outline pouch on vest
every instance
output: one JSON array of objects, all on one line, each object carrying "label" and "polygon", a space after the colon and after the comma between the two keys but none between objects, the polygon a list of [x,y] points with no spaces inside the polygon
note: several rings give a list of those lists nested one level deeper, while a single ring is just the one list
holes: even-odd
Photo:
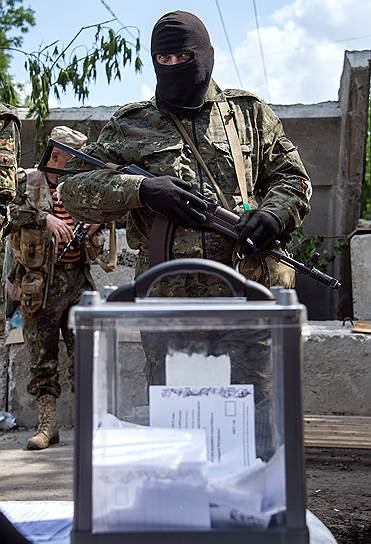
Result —
[{"label": "pouch on vest", "polygon": [[20,231],[16,231],[10,235],[10,242],[12,251],[15,258],[20,263],[21,255],[20,245],[21,241],[21,233]]},{"label": "pouch on vest", "polygon": [[37,269],[43,267],[46,261],[47,243],[46,234],[44,230],[40,229],[31,229],[21,228],[20,247],[20,261],[26,268]]},{"label": "pouch on vest", "polygon": [[44,281],[43,274],[37,271],[32,271],[26,273],[23,277],[21,283],[21,288],[22,292],[21,297],[21,305],[24,315],[28,317],[32,317],[41,309],[43,302]]}]

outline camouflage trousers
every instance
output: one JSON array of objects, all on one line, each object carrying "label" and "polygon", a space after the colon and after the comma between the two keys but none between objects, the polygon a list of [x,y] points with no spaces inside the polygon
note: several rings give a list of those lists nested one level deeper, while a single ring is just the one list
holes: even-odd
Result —
[{"label": "camouflage trousers", "polygon": [[39,398],[47,393],[59,398],[61,391],[58,368],[59,342],[60,331],[65,342],[69,359],[69,376],[72,387],[73,381],[74,359],[74,334],[68,327],[68,310],[79,301],[81,293],[85,290],[91,290],[91,286],[85,276],[81,267],[77,265],[70,269],[65,269],[61,266],[56,266],[54,270],[54,277],[52,285],[50,285],[45,308],[40,310],[32,317],[23,316],[23,327],[25,343],[30,357],[30,371],[31,379],[26,390],[31,394]]}]

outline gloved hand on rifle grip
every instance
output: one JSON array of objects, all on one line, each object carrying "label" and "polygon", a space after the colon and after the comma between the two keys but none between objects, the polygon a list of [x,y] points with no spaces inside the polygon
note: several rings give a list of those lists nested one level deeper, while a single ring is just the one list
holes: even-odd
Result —
[{"label": "gloved hand on rifle grip", "polygon": [[197,227],[206,221],[206,217],[202,212],[207,210],[207,204],[198,197],[188,191],[192,188],[191,184],[178,178],[171,176],[158,176],[160,177],[147,178],[142,181],[139,190],[139,198],[141,202],[153,211],[170,218],[176,224],[185,227]]},{"label": "gloved hand on rifle grip", "polygon": [[236,226],[236,229],[240,231],[238,243],[245,254],[251,253],[251,244],[246,242],[247,239],[251,240],[260,251],[271,247],[273,243],[276,239],[280,232],[280,226],[278,220],[273,215],[268,212],[257,210],[248,210],[243,213]]}]

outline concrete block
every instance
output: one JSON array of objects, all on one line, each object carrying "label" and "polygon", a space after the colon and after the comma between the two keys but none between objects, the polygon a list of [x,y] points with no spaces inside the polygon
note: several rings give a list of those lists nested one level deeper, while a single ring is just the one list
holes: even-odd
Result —
[{"label": "concrete block", "polygon": [[[312,321],[304,328],[304,358],[303,391],[304,412],[308,414],[329,414],[340,415],[371,416],[371,335],[352,333],[349,325],[343,327],[341,321]],[[145,373],[145,356],[138,339],[132,341],[119,343],[119,390],[122,396],[120,400],[119,411],[120,418],[128,414],[134,407],[146,404],[147,400]]]},{"label": "concrete block", "polygon": [[132,414],[135,407],[142,406],[148,404],[146,376],[146,360],[144,352],[140,342],[119,342],[118,349],[119,372],[118,373],[118,390],[120,393],[118,411],[118,417],[123,418],[128,418]]},{"label": "concrete block", "polygon": [[343,327],[340,321],[309,322],[305,329],[303,390],[304,398],[304,411],[309,414],[371,416],[371,335],[363,334],[353,334],[349,326]]},{"label": "concrete block", "polygon": [[353,304],[353,314],[356,319],[371,320],[371,234],[362,234],[353,236],[350,241],[351,261],[352,284]]}]

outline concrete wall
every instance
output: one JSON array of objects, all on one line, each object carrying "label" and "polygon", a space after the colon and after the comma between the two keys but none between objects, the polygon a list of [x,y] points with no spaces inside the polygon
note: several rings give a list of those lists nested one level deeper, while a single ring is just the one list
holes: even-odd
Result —
[{"label": "concrete wall", "polygon": [[[371,416],[371,371],[371,335],[363,334],[352,334],[350,326],[342,326],[340,321],[323,322],[310,322],[304,329],[304,389],[304,412],[311,414],[323,414]],[[19,426],[31,427],[35,425],[37,417],[33,398],[27,393],[27,384],[29,380],[29,356],[23,344],[4,345],[4,340],[0,340],[0,410],[8,410],[15,416]],[[138,334],[119,338],[119,356],[118,389],[125,393],[121,395],[120,416],[126,416],[136,406],[143,406],[146,402],[145,358]],[[134,276],[135,257],[127,246],[123,232],[119,229],[118,244],[119,265],[116,271],[106,274],[95,264],[92,271],[98,289],[102,290],[104,286],[119,285]],[[59,368],[62,393],[57,403],[58,418],[61,425],[71,425],[73,421],[73,397],[68,377],[68,362],[64,342],[60,340],[60,361]]]},{"label": "concrete wall", "polygon": [[[313,183],[313,190],[312,210],[305,220],[304,227],[306,233],[326,236],[326,247],[334,255],[335,238],[347,236],[356,226],[360,216],[367,124],[367,115],[370,75],[370,51],[345,52],[343,73],[341,78],[338,101],[309,105],[271,105],[282,121],[287,134],[297,145]],[[310,279],[299,277],[297,287],[301,302],[308,305],[310,319],[330,319],[341,318],[352,314],[352,299],[349,254],[343,258],[337,258],[334,265],[330,265],[329,272],[341,277],[343,288],[340,293],[331,290]],[[77,128],[87,130],[92,140],[96,138],[100,130],[118,106],[102,106],[95,108],[85,107],[77,108],[52,109],[45,127],[47,133],[55,126],[62,123]],[[22,136],[23,148],[22,166],[30,167],[35,163],[34,150],[34,121],[26,118],[27,110],[20,110],[23,126]]]},{"label": "concrete wall", "polygon": [[353,236],[350,241],[351,262],[352,282],[353,306],[354,318],[364,320],[371,320],[371,284],[370,280],[371,274],[371,232]]},{"label": "concrete wall", "polygon": [[[325,322],[310,322],[305,332],[304,343],[303,396],[305,414],[338,415],[371,416],[371,374],[370,370],[371,358],[371,335],[363,334],[352,334],[349,328],[337,321]],[[30,427],[36,425],[37,419],[34,400],[26,391],[28,379],[28,357],[24,345],[20,344],[11,345],[9,350],[4,349],[0,340],[0,352],[6,359],[6,370],[0,372],[0,393],[3,397],[0,409],[6,409],[14,415],[19,426]],[[141,410],[144,415],[143,424],[147,413],[143,407],[146,403],[145,358],[139,336],[121,338],[118,347],[118,389],[120,393],[118,416],[130,420],[130,414],[140,418]],[[64,343],[60,341],[60,381],[63,392],[57,402],[58,420],[61,425],[73,425],[73,398],[67,376],[68,363]]]}]

